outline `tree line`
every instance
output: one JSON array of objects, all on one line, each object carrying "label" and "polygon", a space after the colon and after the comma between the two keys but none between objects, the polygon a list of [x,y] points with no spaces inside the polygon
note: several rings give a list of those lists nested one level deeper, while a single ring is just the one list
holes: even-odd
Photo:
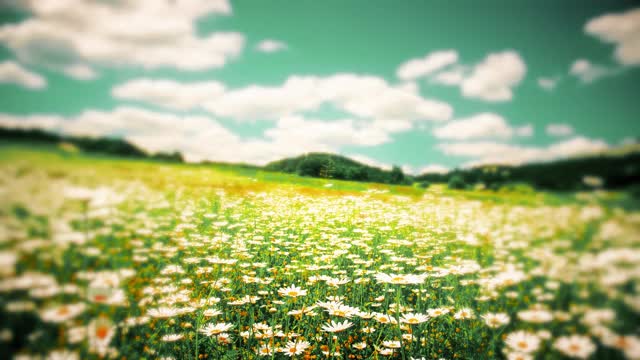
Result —
[{"label": "tree line", "polygon": [[101,137],[88,137],[56,134],[39,129],[30,129],[0,128],[0,139],[10,141],[56,145],[61,143],[70,144],[82,151],[99,154],[130,158],[151,159],[170,162],[184,162],[183,155],[179,152],[169,152],[149,153],[121,138]]},{"label": "tree line", "polygon": [[[272,162],[263,167],[244,164],[236,164],[203,162],[204,166],[209,164],[288,173],[311,177],[367,182],[408,185],[413,184],[425,188],[434,183],[443,183],[454,189],[470,189],[479,187],[494,190],[524,185],[540,190],[561,191],[579,191],[597,188],[614,189],[629,188],[640,195],[640,151],[636,145],[629,151],[607,152],[599,154],[540,163],[530,163],[516,166],[492,165],[481,166],[467,169],[456,169],[444,174],[425,174],[414,176],[404,174],[400,167],[394,166],[389,170],[367,165],[343,156],[326,153],[311,153]],[[119,157],[149,159],[171,162],[185,162],[181,152],[171,152],[149,153],[121,138],[101,137],[85,137],[58,134],[39,129],[0,128],[0,140],[57,145],[63,143],[70,144],[82,151]]]},{"label": "tree line", "polygon": [[311,153],[300,156],[284,159],[267,164],[264,169],[268,171],[275,171],[289,173],[293,173],[302,176],[366,182],[373,182],[391,184],[402,184],[407,185],[412,183],[412,178],[404,174],[400,167],[394,165],[391,170],[385,170],[358,162],[343,156],[325,153]]},{"label": "tree line", "polygon": [[620,154],[608,153],[559,160],[541,163],[531,163],[515,166],[483,166],[467,169],[457,169],[445,174],[423,174],[414,179],[419,182],[446,183],[453,188],[463,189],[480,185],[486,188],[495,190],[516,184],[527,184],[538,190],[563,191],[578,191],[596,188],[619,189],[640,185],[640,152],[635,151]]}]

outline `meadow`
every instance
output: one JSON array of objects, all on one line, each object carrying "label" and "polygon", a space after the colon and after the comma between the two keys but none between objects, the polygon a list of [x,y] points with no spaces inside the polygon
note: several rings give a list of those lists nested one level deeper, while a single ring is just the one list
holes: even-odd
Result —
[{"label": "meadow", "polygon": [[640,214],[637,201],[625,193],[601,191],[559,194],[536,192],[453,191],[437,184],[425,189],[307,178],[248,169],[130,160],[75,154],[45,148],[4,145],[0,149],[0,358],[20,359],[432,359],[640,359]]}]

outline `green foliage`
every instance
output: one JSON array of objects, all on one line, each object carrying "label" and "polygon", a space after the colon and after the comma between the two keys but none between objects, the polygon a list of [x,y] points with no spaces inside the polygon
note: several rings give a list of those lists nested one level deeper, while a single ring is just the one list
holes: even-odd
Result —
[{"label": "green foliage", "polygon": [[467,185],[463,177],[459,175],[454,175],[456,176],[451,177],[448,182],[448,188],[451,189],[456,189],[460,190],[462,189],[466,189]]},{"label": "green foliage", "polygon": [[46,144],[66,144],[66,147],[73,146],[85,152],[131,158],[146,158],[163,161],[176,162],[183,162],[182,154],[178,152],[170,153],[159,153],[151,155],[134,145],[120,138],[98,137],[86,137],[63,135],[52,133],[37,129],[24,129],[0,128],[0,139],[27,143]]},{"label": "green foliage", "polygon": [[404,183],[405,177],[400,167],[394,165],[392,168],[390,175],[390,182],[396,184]]},{"label": "green foliage", "polygon": [[515,183],[507,183],[500,186],[499,191],[508,193],[531,194],[535,194],[535,190],[530,184],[519,182]]},{"label": "green foliage", "polygon": [[320,177],[320,174],[325,162],[324,160],[319,158],[313,157],[308,157],[301,160],[298,164],[296,168],[296,173],[301,176]]},{"label": "green foliage", "polygon": [[632,197],[636,199],[640,199],[640,184],[634,184],[627,189],[629,193]]},{"label": "green foliage", "polygon": [[584,181],[585,177],[595,177],[603,180],[602,187],[606,189],[622,189],[640,183],[640,151],[636,150],[631,152],[617,153],[606,153],[601,155],[567,159],[551,162],[526,164],[518,166],[484,166],[468,169],[451,171],[447,174],[424,174],[416,177],[416,181],[429,181],[435,183],[450,183],[452,178],[456,176],[462,176],[467,184],[483,183],[487,189],[498,190],[507,184],[518,183],[525,183],[538,190],[565,191],[577,191],[593,189]]},{"label": "green foliage", "polygon": [[172,162],[180,162],[178,163],[184,162],[183,155],[179,152],[176,151],[171,153],[165,152],[156,153],[150,156],[151,158],[152,159],[161,161]]},{"label": "green foliage", "polygon": [[392,184],[410,184],[412,179],[405,175],[399,166],[394,166],[391,171],[387,171],[360,163],[348,158],[338,155],[322,153],[311,153],[305,155],[293,158],[288,158],[270,163],[265,166],[265,170],[270,171],[276,171],[288,173],[295,173],[302,176],[358,181],[383,183]]}]

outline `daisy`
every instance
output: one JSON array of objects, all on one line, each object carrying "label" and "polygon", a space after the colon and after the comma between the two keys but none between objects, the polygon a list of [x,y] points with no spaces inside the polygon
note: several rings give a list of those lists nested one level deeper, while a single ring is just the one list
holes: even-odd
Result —
[{"label": "daisy", "polygon": [[458,320],[471,319],[475,317],[474,314],[473,310],[468,308],[463,308],[454,314],[454,318]]},{"label": "daisy", "polygon": [[507,360],[532,360],[535,358],[530,354],[529,354],[521,352],[510,352],[506,353]]},{"label": "daisy", "polygon": [[565,355],[569,357],[575,358],[584,359],[588,358],[596,349],[595,345],[589,337],[575,334],[570,336],[561,336],[554,342],[553,347]]},{"label": "daisy", "polygon": [[387,348],[394,349],[400,348],[401,346],[401,342],[399,341],[383,341],[382,345]]},{"label": "daisy", "polygon": [[379,283],[398,284],[402,285],[407,284],[419,284],[423,283],[426,277],[425,275],[401,274],[391,274],[379,273],[374,276]]},{"label": "daisy", "polygon": [[284,348],[280,350],[286,355],[292,357],[290,356],[298,355],[302,354],[310,345],[310,343],[306,341],[289,341],[284,347]]},{"label": "daisy", "polygon": [[427,310],[429,317],[434,318],[449,313],[449,309],[443,308],[436,308],[432,309],[429,309]]},{"label": "daisy", "polygon": [[258,349],[258,355],[261,356],[269,356],[273,355],[273,349],[267,344],[263,345]]},{"label": "daisy", "polygon": [[402,323],[411,324],[417,324],[425,322],[429,320],[429,316],[425,315],[426,314],[412,313],[407,313],[409,314],[404,314],[400,319],[401,324]]},{"label": "daisy", "polygon": [[506,337],[505,342],[508,347],[514,351],[518,352],[531,353],[536,351],[540,346],[541,341],[539,337],[532,333],[525,331],[517,331],[511,333]]},{"label": "daisy", "polygon": [[329,313],[329,315],[342,317],[346,318],[350,318],[355,315],[356,315],[360,312],[358,308],[353,307],[345,305],[339,304],[339,305],[331,307],[329,307],[325,310]]},{"label": "daisy", "polygon": [[278,292],[279,295],[288,297],[292,297],[294,298],[307,295],[307,290],[305,290],[295,285],[291,285],[291,286],[279,289]]},{"label": "daisy", "polygon": [[167,334],[162,337],[161,340],[165,342],[174,342],[180,340],[184,338],[184,335],[182,334]]},{"label": "daisy", "polygon": [[380,323],[387,324],[395,324],[398,322],[394,318],[388,315],[379,313],[375,313],[373,318]]},{"label": "daisy", "polygon": [[234,324],[224,323],[220,323],[214,324],[210,323],[199,329],[199,332],[204,334],[206,336],[212,336],[220,334],[227,331],[232,328],[233,328]]},{"label": "daisy", "polygon": [[[605,345],[613,347],[618,349],[624,352],[627,356],[629,358],[633,359],[640,358],[640,337],[632,335],[620,335],[610,331],[604,335],[602,340]],[[634,356],[630,356],[630,354],[634,354]]]},{"label": "daisy", "polygon": [[301,316],[303,315],[314,316],[318,314],[314,311],[317,307],[316,305],[312,305],[312,306],[307,307],[303,307],[300,309],[296,309],[290,311],[286,314],[296,316]]},{"label": "daisy", "polygon": [[376,328],[372,327],[363,327],[361,330],[361,332],[365,333],[370,334],[374,333],[376,330]]},{"label": "daisy", "polygon": [[367,347],[367,343],[365,341],[361,342],[352,344],[352,347],[358,350],[362,350],[366,348]]},{"label": "daisy", "polygon": [[154,308],[150,309],[147,311],[147,315],[154,318],[169,318],[174,317],[180,314],[180,310],[174,307],[160,307],[158,308]]},{"label": "daisy", "polygon": [[231,339],[232,339],[231,335],[225,332],[221,332],[223,333],[220,333],[216,336],[217,340],[221,343],[226,344],[230,343]]},{"label": "daisy", "polygon": [[228,305],[235,306],[239,306],[244,305],[248,302],[244,299],[237,299],[239,300],[231,301],[227,302]]},{"label": "daisy", "polygon": [[344,331],[354,325],[353,324],[347,320],[343,321],[342,323],[331,320],[330,322],[322,326],[322,330],[326,332],[332,332],[332,333]]},{"label": "daisy", "polygon": [[61,323],[74,318],[81,314],[86,309],[86,305],[83,303],[77,303],[73,304],[68,304],[53,308],[43,311],[40,315],[43,321],[48,322],[57,323]]},{"label": "daisy", "polygon": [[203,312],[203,316],[208,317],[214,317],[222,314],[222,311],[212,308],[211,309],[207,309]]},{"label": "daisy", "polygon": [[546,323],[552,321],[553,317],[552,313],[546,310],[540,309],[535,309],[531,310],[525,310],[518,312],[517,316],[521,320],[527,322],[539,324],[542,323]]},{"label": "daisy", "polygon": [[98,318],[89,323],[88,328],[88,336],[90,352],[98,353],[101,356],[105,356],[108,351],[108,347],[115,334],[115,326],[112,325],[110,321],[104,318]]},{"label": "daisy", "polygon": [[79,357],[78,353],[74,352],[65,349],[63,350],[54,350],[49,353],[46,358],[46,360],[80,360],[80,355]]},{"label": "daisy", "polygon": [[485,324],[491,328],[496,328],[509,324],[510,320],[509,316],[507,314],[503,313],[488,313],[481,316],[481,317],[485,322]]}]

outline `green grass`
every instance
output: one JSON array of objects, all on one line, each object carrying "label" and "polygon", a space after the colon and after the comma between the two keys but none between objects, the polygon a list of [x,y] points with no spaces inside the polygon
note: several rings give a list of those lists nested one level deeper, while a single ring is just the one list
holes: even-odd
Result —
[{"label": "green grass", "polygon": [[[340,359],[477,359],[512,358],[563,359],[571,351],[583,350],[588,358],[621,359],[633,355],[620,339],[639,342],[640,217],[631,198],[622,193],[564,194],[529,192],[456,191],[437,184],[425,190],[413,187],[308,178],[231,166],[176,164],[67,153],[57,148],[0,145],[0,282],[0,350],[9,355],[52,356],[62,348],[80,358],[177,359],[288,359],[292,345],[301,347],[297,359],[322,359],[329,353]],[[504,312],[509,322],[492,327],[480,316]],[[333,321],[349,325],[334,333],[323,330]],[[573,348],[561,345],[572,335],[579,336]],[[232,327],[206,333],[207,324]],[[524,331],[526,347],[519,348],[518,333]],[[272,353],[262,358],[259,353],[268,346]],[[407,319],[417,313],[415,325]],[[461,311],[468,311],[468,318],[460,318]]]}]

